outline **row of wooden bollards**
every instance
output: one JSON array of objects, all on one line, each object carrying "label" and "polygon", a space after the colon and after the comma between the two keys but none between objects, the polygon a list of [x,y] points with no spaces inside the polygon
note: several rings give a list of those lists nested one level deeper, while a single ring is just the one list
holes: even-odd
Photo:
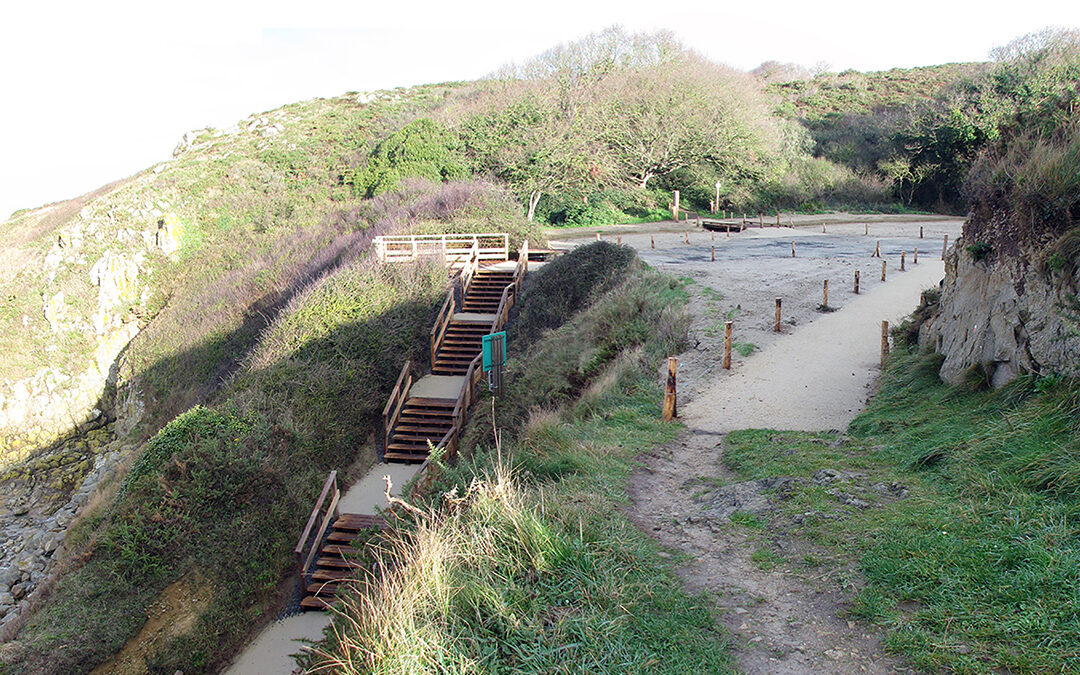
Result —
[{"label": "row of wooden bollards", "polygon": [[[945,260],[948,244],[948,235],[946,234],[943,239],[943,244],[941,256],[941,260]],[[876,242],[874,252],[870,255],[873,257],[881,258],[880,245],[880,240]],[[905,270],[906,258],[906,251],[901,251],[901,271]],[[915,247],[913,254],[913,264],[918,264],[918,247]],[[796,258],[796,249],[795,242],[791,241],[791,257]],[[655,250],[655,235],[650,235],[650,247]],[[715,262],[715,246],[712,246],[711,255],[711,259]],[[686,244],[689,244],[689,232],[686,232],[684,238]],[[601,241],[601,234],[595,233],[596,241]],[[621,245],[621,235],[617,235],[617,244]],[[715,233],[713,231],[711,240],[715,241]],[[884,260],[883,265],[882,280],[884,280]],[[922,228],[920,228],[920,238],[922,238]],[[822,225],[823,232],[825,232],[825,224]]]},{"label": "row of wooden bollards", "polygon": [[[678,361],[677,357],[668,357],[668,369],[662,411],[662,421],[669,421],[678,417],[677,410],[677,371]],[[880,368],[885,368],[890,349],[889,340],[889,322],[884,319],[881,323]],[[733,325],[733,321],[726,321],[725,326],[725,333],[723,366],[726,370],[731,368],[731,352]],[[776,298],[776,319],[775,330],[779,332],[781,299]]]}]

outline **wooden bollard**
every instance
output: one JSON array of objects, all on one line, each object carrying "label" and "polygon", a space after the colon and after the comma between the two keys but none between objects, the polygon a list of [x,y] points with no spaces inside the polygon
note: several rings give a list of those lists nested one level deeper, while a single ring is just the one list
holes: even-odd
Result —
[{"label": "wooden bollard", "polygon": [[793,218],[789,217],[789,226],[791,229],[795,229],[794,228]]},{"label": "wooden bollard", "polygon": [[774,332],[780,332],[781,328],[781,298],[777,297],[775,301],[775,313]]},{"label": "wooden bollard", "polygon": [[715,241],[715,231],[711,231],[711,240],[714,241]]},{"label": "wooden bollard", "polygon": [[860,271],[856,270],[854,273],[854,293],[859,294],[860,275]]},{"label": "wooden bollard", "polygon": [[763,213],[759,211],[759,228],[763,228]]},{"label": "wooden bollard", "polygon": [[715,261],[715,246],[712,246],[711,249],[711,260],[714,261]]},{"label": "wooden bollard", "polygon": [[700,228],[702,227],[702,223],[700,214],[699,214],[696,219],[696,225],[699,229]]},{"label": "wooden bollard", "polygon": [[942,252],[941,256],[941,260],[945,260],[945,257],[948,244],[948,234],[944,235]]},{"label": "wooden bollard", "polygon": [[901,254],[900,271],[905,271],[906,267],[906,252],[903,250]]},{"label": "wooden bollard", "polygon": [[919,238],[922,239],[924,238],[924,230],[923,226],[920,226],[920,233]]},{"label": "wooden bollard", "polygon": [[887,357],[889,353],[888,328],[888,321],[882,321],[881,326],[881,367],[884,369]]},{"label": "wooden bollard", "polygon": [[725,335],[724,350],[723,369],[730,369],[731,365],[732,333],[733,325],[732,320],[725,323]]},{"label": "wooden bollard", "polygon": [[868,236],[868,224],[864,224],[864,236]]},{"label": "wooden bollard", "polygon": [[652,236],[650,237],[651,241],[651,248],[654,249],[655,249],[655,236]]},{"label": "wooden bollard", "polygon": [[917,265],[918,263],[918,247],[915,247],[913,255],[913,264]]},{"label": "wooden bollard", "polygon": [[825,223],[822,223],[822,233],[826,233],[826,227]]},{"label": "wooden bollard", "polygon": [[779,228],[781,227],[781,214],[778,212],[776,216],[776,227]]},{"label": "wooden bollard", "polygon": [[596,239],[596,241],[600,241],[600,234],[598,231],[595,235]]},{"label": "wooden bollard", "polygon": [[871,257],[881,257],[880,250],[880,242],[879,240],[876,244],[875,249]]},{"label": "wooden bollard", "polygon": [[617,238],[617,244],[620,245],[621,245],[621,236],[620,234]]},{"label": "wooden bollard", "polygon": [[672,205],[673,219],[678,222],[679,205],[680,199],[680,195],[679,190],[673,190],[673,203]]},{"label": "wooden bollard", "polygon": [[685,234],[685,243],[689,244],[689,235],[687,231]]},{"label": "wooden bollard", "polygon": [[886,265],[887,261],[883,260],[882,259],[881,281],[886,281]]},{"label": "wooden bollard", "polygon": [[677,365],[678,359],[675,357],[669,357],[668,362],[668,372],[663,403],[662,416],[663,421],[670,421],[677,417],[677,394],[676,396]]},{"label": "wooden bollard", "polygon": [[823,308],[828,308],[828,280],[825,280],[823,286],[823,302],[822,304]]},{"label": "wooden bollard", "polygon": [[794,258],[796,257],[795,246],[795,242],[791,242],[791,257]]}]

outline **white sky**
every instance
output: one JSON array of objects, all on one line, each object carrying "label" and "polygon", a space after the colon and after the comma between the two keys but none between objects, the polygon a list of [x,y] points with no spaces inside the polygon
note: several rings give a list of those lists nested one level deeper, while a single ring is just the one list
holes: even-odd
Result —
[{"label": "white sky", "polygon": [[0,26],[0,220],[13,210],[73,197],[167,159],[184,131],[209,126],[225,127],[250,114],[307,98],[441,81],[477,79],[509,61],[522,61],[555,45],[617,23],[631,31],[670,29],[685,43],[714,60],[747,70],[767,60],[868,70],[986,59],[990,48],[1047,25],[1080,27],[1080,3],[1073,0],[1012,2],[970,1],[726,0],[657,2],[565,0],[400,1],[187,0],[183,2],[64,0],[45,2],[2,0]]}]

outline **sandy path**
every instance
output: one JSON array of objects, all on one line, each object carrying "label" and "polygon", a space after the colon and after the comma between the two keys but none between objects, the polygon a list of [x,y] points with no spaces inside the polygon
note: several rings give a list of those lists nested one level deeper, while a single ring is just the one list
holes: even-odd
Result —
[{"label": "sandy path", "polygon": [[[736,637],[735,657],[740,670],[750,673],[896,673],[910,670],[902,661],[883,653],[879,637],[863,624],[842,617],[852,594],[844,571],[812,571],[787,562],[765,572],[751,557],[762,543],[760,536],[708,514],[699,498],[703,485],[736,484],[740,479],[723,464],[723,437],[728,431],[750,428],[809,430],[844,429],[862,408],[879,373],[881,320],[897,321],[916,308],[921,290],[936,285],[944,273],[942,263],[929,254],[904,273],[891,269],[887,283],[878,282],[858,296],[846,293],[837,312],[822,313],[800,309],[795,326],[785,326],[784,333],[767,335],[759,324],[767,323],[762,307],[741,321],[751,321],[763,348],[746,358],[737,357],[732,372],[717,368],[717,335],[705,327],[716,323],[699,297],[690,305],[696,316],[691,332],[701,338],[695,348],[680,356],[680,374],[686,364],[690,389],[681,391],[680,414],[689,429],[678,442],[656,451],[630,480],[631,518],[662,544],[689,554],[694,560],[679,571],[690,590],[711,594],[724,623]],[[864,246],[852,231],[817,261],[804,261],[766,275],[756,299],[767,299],[780,288],[790,294],[805,281],[801,277],[836,271],[837,262],[868,267],[864,253],[854,258],[844,252],[845,245]],[[738,280],[716,275],[702,279],[720,288],[744,293],[740,306],[754,300],[754,294],[739,287]],[[767,532],[771,544],[797,557],[799,545]],[[678,274],[678,263],[656,260],[652,264]],[[745,499],[765,498],[749,493]],[[741,319],[735,317],[737,336]]]},{"label": "sandy path", "polygon": [[691,430],[716,433],[748,428],[772,428],[807,431],[833,429],[844,430],[863,406],[871,387],[879,374],[881,321],[888,320],[893,327],[918,304],[921,291],[937,284],[943,275],[943,263],[934,261],[899,275],[897,279],[851,301],[841,310],[824,314],[820,318],[747,358],[730,377],[717,377],[682,409],[683,418]]}]

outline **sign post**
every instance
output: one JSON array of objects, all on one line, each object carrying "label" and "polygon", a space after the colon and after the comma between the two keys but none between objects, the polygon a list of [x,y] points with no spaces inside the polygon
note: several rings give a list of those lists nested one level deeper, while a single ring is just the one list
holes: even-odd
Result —
[{"label": "sign post", "polygon": [[506,363],[506,335],[505,330],[482,336],[482,369],[488,376],[489,390],[497,395],[502,388],[503,369]]}]

